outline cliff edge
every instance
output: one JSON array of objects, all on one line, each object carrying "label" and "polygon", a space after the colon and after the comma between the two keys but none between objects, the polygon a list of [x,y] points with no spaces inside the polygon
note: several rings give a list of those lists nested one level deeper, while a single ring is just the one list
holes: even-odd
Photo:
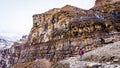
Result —
[{"label": "cliff edge", "polygon": [[[65,6],[61,8],[58,8],[52,9],[46,12],[41,14],[37,14],[33,15],[33,27],[32,27],[28,38],[27,43],[20,45],[13,45],[12,49],[11,47],[12,53],[12,57],[13,55],[15,59],[14,64],[21,63],[19,64],[24,63],[33,62],[43,58],[48,60],[53,63],[55,63],[60,60],[62,60],[69,57],[73,57],[77,55],[80,48],[82,48],[84,51],[86,53],[100,47],[106,46],[106,44],[115,43],[113,42],[120,41],[120,2],[117,1],[119,0],[114,0],[113,2],[109,2],[112,4],[108,4],[103,0],[97,0],[96,3],[96,7],[91,8],[90,10],[86,10],[76,7],[68,5]],[[99,4],[102,3],[103,3],[103,5]],[[14,67],[17,68],[17,67],[18,66]]]}]

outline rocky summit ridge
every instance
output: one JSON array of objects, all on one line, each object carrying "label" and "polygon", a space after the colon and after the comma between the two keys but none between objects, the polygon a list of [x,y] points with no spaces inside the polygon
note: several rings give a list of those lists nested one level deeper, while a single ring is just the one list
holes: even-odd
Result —
[{"label": "rocky summit ridge", "polygon": [[[32,27],[27,40],[26,43],[14,43],[12,47],[10,49],[11,56],[15,59],[14,60],[12,67],[15,68],[23,68],[27,67],[31,64],[33,63],[33,65],[41,59],[46,59],[50,61],[53,65],[60,60],[62,60],[69,57],[73,57],[77,55],[78,55],[78,51],[81,47],[85,52],[85,53],[89,52],[97,48],[107,46],[107,44],[111,44],[115,42],[120,41],[120,1],[115,2],[110,4],[100,5],[102,6],[97,5],[100,0],[96,0],[96,6],[88,10],[81,9],[73,6],[67,5],[61,8],[58,8],[52,9],[46,12],[41,14],[37,14],[33,15],[33,27]],[[38,68],[39,68],[39,62],[38,64]],[[100,4],[101,2],[104,0],[101,0]],[[25,67],[23,66],[24,64],[25,66]],[[24,67],[19,67],[22,66]]]}]

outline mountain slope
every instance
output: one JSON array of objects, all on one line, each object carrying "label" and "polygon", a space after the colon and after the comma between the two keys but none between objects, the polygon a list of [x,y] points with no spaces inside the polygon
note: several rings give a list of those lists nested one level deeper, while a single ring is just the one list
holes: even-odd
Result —
[{"label": "mountain slope", "polygon": [[120,46],[120,41],[118,42],[117,42],[110,44],[107,45],[96,49],[84,54],[82,57],[83,57],[83,61],[80,61],[80,56],[68,58],[60,61],[53,66],[53,68],[57,68],[61,66],[61,67],[64,66],[63,68],[66,66],[68,67],[66,68],[86,68],[86,67],[90,68],[88,67],[93,68],[95,67],[96,68],[100,67],[98,68],[108,68],[106,67],[112,68],[116,68],[114,67],[119,68],[120,66],[120,48],[119,50]]},{"label": "mountain slope", "polygon": [[[115,2],[117,3],[108,4],[97,7],[92,8],[89,10],[84,10],[68,5],[64,7],[58,9],[54,9],[49,11],[46,13],[39,14],[35,15],[33,15],[33,26],[31,29],[27,42],[23,44],[24,43],[17,43],[13,45],[11,49],[14,50],[12,53],[15,59],[14,63],[26,63],[33,62],[38,59],[44,59],[50,60],[53,64],[68,57],[73,57],[77,55],[80,48],[82,48],[83,49],[85,53],[89,52],[97,48],[106,46],[106,44],[110,44],[120,40],[120,2]],[[73,9],[75,10],[70,10]]]}]

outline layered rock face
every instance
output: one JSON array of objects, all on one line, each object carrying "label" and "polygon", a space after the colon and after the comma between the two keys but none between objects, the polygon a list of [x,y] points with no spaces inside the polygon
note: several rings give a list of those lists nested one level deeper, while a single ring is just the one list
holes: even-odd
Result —
[{"label": "layered rock face", "polygon": [[43,42],[47,42],[49,41],[61,39],[70,37],[81,36],[89,34],[99,33],[110,32],[119,31],[120,29],[119,19],[120,15],[119,2],[114,4],[99,7],[90,9],[91,10],[85,10],[75,7],[68,5],[67,5],[64,7],[57,9],[53,9],[49,11],[42,14],[33,15],[33,26],[30,32],[29,39],[29,41],[28,41],[31,45],[34,44],[38,44]]},{"label": "layered rock face", "polygon": [[74,18],[76,16],[86,14],[85,10],[80,9],[69,5],[66,5],[66,6],[59,9],[53,9],[42,14],[33,15],[33,24],[34,22],[33,27],[31,30],[29,37],[29,41],[32,45],[33,44],[44,42],[48,42],[47,41],[60,39],[66,36],[67,34],[68,36],[69,26],[68,28],[70,21],[71,23],[72,18]]},{"label": "layered rock face", "polygon": [[94,8],[95,7],[102,6],[102,5],[116,3],[114,2],[119,2],[120,0],[96,0]]},{"label": "layered rock face", "polygon": [[105,44],[112,43],[115,41],[119,41],[120,39],[120,2],[116,2],[116,3],[105,5],[106,6],[95,7],[89,10],[85,10],[75,7],[69,5],[63,6],[65,7],[53,9],[44,13],[40,14],[33,15],[33,26],[30,32],[27,43],[20,45],[15,45],[10,49],[14,50],[12,49],[16,50],[13,53],[15,59],[15,63],[21,63],[30,62],[39,59],[45,58],[51,61],[52,62],[56,62],[62,59],[73,56],[78,55],[78,51],[81,47],[86,52],[90,51],[98,47],[100,47],[105,46],[100,44]]}]

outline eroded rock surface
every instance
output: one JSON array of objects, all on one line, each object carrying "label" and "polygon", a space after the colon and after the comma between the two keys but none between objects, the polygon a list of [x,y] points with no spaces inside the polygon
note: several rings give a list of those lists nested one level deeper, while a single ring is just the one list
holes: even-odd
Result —
[{"label": "eroded rock surface", "polygon": [[96,7],[89,10],[85,10],[75,7],[68,5],[65,6],[61,8],[57,9],[53,9],[44,13],[40,14],[33,15],[33,26],[30,32],[28,41],[30,45],[39,44],[39,43],[51,41],[65,38],[78,36],[80,37],[84,35],[87,35],[99,33],[107,33],[116,32],[120,31],[120,25],[119,21],[120,15],[120,2],[116,2],[116,3],[99,7]]},{"label": "eroded rock surface", "polygon": [[[89,9],[91,10],[86,10],[78,8],[73,6],[67,5],[61,8],[56,8],[41,14],[37,14],[33,15],[33,26],[30,32],[27,42],[23,44],[24,43],[17,43],[10,49],[14,51],[12,53],[13,55],[15,60],[15,64],[25,63],[32,62],[38,59],[42,59],[45,58],[51,62],[55,63],[56,62],[65,58],[74,56],[78,54],[78,50],[82,47],[85,52],[85,53],[95,49],[99,47],[102,47],[106,45],[107,44],[113,43],[117,41],[120,41],[120,2],[117,1],[117,2],[96,7]],[[117,59],[114,59],[114,61],[117,61]]]},{"label": "eroded rock surface", "polygon": [[94,8],[95,7],[101,6],[106,4],[110,4],[120,1],[120,0],[96,0]]}]

